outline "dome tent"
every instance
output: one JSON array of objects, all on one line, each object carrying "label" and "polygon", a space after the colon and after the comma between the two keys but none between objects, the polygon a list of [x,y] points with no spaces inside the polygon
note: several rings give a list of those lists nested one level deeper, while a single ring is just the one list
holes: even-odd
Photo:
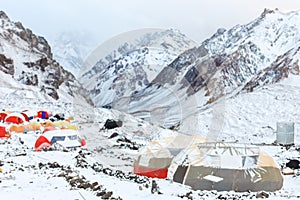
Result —
[{"label": "dome tent", "polygon": [[10,136],[10,134],[6,131],[6,127],[4,125],[0,124],[0,139],[5,138],[9,138]]},{"label": "dome tent", "polygon": [[50,130],[45,132],[37,138],[34,147],[37,151],[41,151],[43,148],[47,148],[56,143],[60,145],[65,148],[74,148],[83,146],[87,145],[84,138],[80,136],[78,131],[66,129],[64,130],[56,129],[58,130]]},{"label": "dome tent", "polygon": [[113,119],[107,119],[104,125],[104,129],[112,129],[120,127],[124,124],[123,123],[121,120],[117,120],[117,121]]},{"label": "dome tent", "polygon": [[34,119],[35,112],[33,111],[27,110],[23,110],[21,113],[24,117],[26,120],[26,121],[30,121],[30,120]]},{"label": "dome tent", "polygon": [[2,110],[4,111],[0,111],[0,121],[4,121],[6,117],[10,112],[6,111]]},{"label": "dome tent", "polygon": [[206,138],[199,136],[193,136],[180,135],[176,136],[172,136],[159,140],[152,141],[149,145],[142,149],[138,157],[134,163],[134,173],[140,175],[146,176],[154,178],[154,177],[159,178],[166,178],[168,173],[168,169],[170,165],[173,158],[181,151],[194,143],[198,143],[205,142]]},{"label": "dome tent", "polygon": [[11,113],[6,116],[4,121],[7,123],[17,124],[21,124],[25,122],[26,120],[22,114],[13,112],[14,113]]},{"label": "dome tent", "polygon": [[167,175],[176,182],[191,186],[194,190],[206,190],[229,191],[231,190],[240,192],[251,191],[273,191],[281,189],[283,185],[283,178],[280,170],[278,166],[274,161],[272,157],[261,151],[258,146],[232,143],[207,143],[195,144],[181,151],[174,159],[170,167],[173,170]]},{"label": "dome tent", "polygon": [[41,119],[47,119],[51,116],[53,115],[49,112],[44,110],[41,110],[37,112],[37,117]]},{"label": "dome tent", "polygon": [[65,120],[60,120],[62,121],[57,121],[53,122],[53,126],[59,128],[63,128],[75,130],[78,130],[77,126],[75,124],[71,124],[69,121]]},{"label": "dome tent", "polygon": [[27,133],[33,131],[40,131],[41,129],[41,125],[39,123],[35,122],[28,122],[30,123],[18,125],[14,124],[10,126],[9,131],[11,134],[12,132],[19,133]]},{"label": "dome tent", "polygon": [[[283,184],[283,178],[280,170],[274,161],[272,157],[261,151],[257,146],[233,143],[207,142],[205,140],[198,142],[192,142],[184,148],[177,148],[177,152],[173,150],[163,141],[157,141],[155,146],[153,142],[142,151],[134,163],[134,173],[150,177],[163,178],[168,178],[176,182],[191,186],[194,190],[209,190],[228,191],[232,190],[237,191],[272,191],[279,190]],[[186,144],[184,137],[185,136],[181,136],[181,140]],[[159,146],[160,150],[156,150]],[[191,136],[187,136],[189,139]],[[183,145],[177,147],[183,147]]]}]

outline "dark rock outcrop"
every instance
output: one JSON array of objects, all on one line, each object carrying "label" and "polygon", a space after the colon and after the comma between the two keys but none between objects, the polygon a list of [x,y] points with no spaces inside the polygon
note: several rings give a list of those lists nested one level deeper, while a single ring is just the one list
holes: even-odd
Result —
[{"label": "dark rock outcrop", "polygon": [[14,73],[14,69],[13,60],[9,58],[8,59],[5,55],[1,54],[0,55],[0,70],[7,74],[13,75]]}]

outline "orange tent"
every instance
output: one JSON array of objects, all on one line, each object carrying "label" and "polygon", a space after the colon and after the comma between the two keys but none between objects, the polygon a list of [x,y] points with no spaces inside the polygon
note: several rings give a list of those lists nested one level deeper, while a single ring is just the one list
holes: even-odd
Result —
[{"label": "orange tent", "polygon": [[36,131],[41,130],[41,126],[42,127],[40,123],[35,122],[31,122],[31,123],[25,125],[24,127],[25,131]]},{"label": "orange tent", "polygon": [[53,126],[53,122],[49,120],[45,120],[45,121],[40,123],[42,126],[46,128],[47,127],[52,127]]},{"label": "orange tent", "polygon": [[14,132],[17,133],[24,133],[24,127],[23,126],[13,125],[12,125],[9,130],[10,133]]},{"label": "orange tent", "polygon": [[30,124],[22,125],[12,125],[9,130],[10,132],[23,133],[27,133],[29,131],[36,131],[41,130],[41,125],[38,123],[28,123]]}]

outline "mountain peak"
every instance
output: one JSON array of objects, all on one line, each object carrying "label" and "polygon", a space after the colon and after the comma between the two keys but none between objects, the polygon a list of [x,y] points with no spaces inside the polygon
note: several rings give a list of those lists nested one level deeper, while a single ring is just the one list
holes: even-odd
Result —
[{"label": "mountain peak", "polygon": [[[169,64],[179,55],[185,51],[198,45],[179,31],[174,29],[168,29],[164,30],[160,29],[140,29],[118,35],[118,36],[104,43],[95,50],[91,57],[96,58],[96,59],[89,63],[97,63],[81,70],[80,80],[83,84],[90,92],[98,106],[119,106],[119,102],[124,100],[125,101],[134,93],[148,86],[162,69]],[[121,102],[120,106],[127,105]]]},{"label": "mountain peak", "polygon": [[279,10],[278,8],[272,9],[265,8],[262,13],[261,12],[260,18],[265,18],[267,16],[271,16],[273,13],[273,15],[276,14],[274,15],[278,14],[278,16],[282,17],[282,15],[291,15],[289,16],[293,15],[297,15],[300,14],[300,10]]},{"label": "mountain peak", "polygon": [[9,19],[5,12],[1,10],[0,11],[0,18],[5,19]]},{"label": "mountain peak", "polygon": [[265,8],[261,15],[263,17],[264,17],[268,14],[276,13],[274,12],[279,10],[278,9],[274,10]]}]

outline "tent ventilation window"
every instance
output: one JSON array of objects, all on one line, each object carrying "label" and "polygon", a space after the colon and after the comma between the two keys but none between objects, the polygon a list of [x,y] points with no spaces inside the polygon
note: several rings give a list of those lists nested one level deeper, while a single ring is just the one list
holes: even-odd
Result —
[{"label": "tent ventilation window", "polygon": [[54,136],[51,140],[51,144],[53,144],[58,141],[64,141],[65,140],[65,136]]}]

